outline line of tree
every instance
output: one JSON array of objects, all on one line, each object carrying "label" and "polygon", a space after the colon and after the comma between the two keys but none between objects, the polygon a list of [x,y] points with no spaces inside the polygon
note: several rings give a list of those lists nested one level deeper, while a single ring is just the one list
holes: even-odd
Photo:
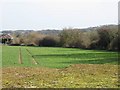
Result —
[{"label": "line of tree", "polygon": [[17,34],[19,35],[13,34],[14,39],[12,43],[14,46],[14,44],[25,45],[43,46],[45,46],[50,47],[48,46],[55,47],[57,46],[62,47],[70,47],[75,48],[92,49],[96,49],[113,50],[120,50],[120,45],[119,47],[120,43],[120,38],[119,34],[120,34],[118,30],[118,26],[116,25],[115,27],[111,26],[103,26],[95,28],[96,29],[91,28],[89,28],[94,30],[83,30],[71,28],[65,28],[57,35],[53,35],[55,34],[51,35],[51,33],[49,36],[47,33],[47,35],[35,32],[31,32],[27,34]]},{"label": "line of tree", "polygon": [[120,50],[120,45],[119,47],[120,43],[120,38],[119,34],[118,29],[113,29],[115,30],[106,27],[102,28],[104,27],[97,29],[98,30],[88,31],[82,31],[75,29],[64,29],[60,35],[60,43],[61,43],[63,47],[73,47],[87,49],[96,49],[111,50]]}]

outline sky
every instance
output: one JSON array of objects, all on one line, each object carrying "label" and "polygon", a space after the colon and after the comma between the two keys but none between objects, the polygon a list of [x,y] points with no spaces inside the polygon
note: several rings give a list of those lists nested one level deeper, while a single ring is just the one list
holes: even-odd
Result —
[{"label": "sky", "polygon": [[79,28],[84,28],[97,26],[102,25],[114,24],[118,24],[118,1],[120,0],[0,0],[0,29],[3,30],[33,30],[52,29],[62,29],[66,27]]}]

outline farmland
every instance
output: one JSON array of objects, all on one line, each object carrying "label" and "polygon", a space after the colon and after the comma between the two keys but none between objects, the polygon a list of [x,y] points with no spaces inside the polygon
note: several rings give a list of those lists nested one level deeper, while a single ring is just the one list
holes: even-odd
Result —
[{"label": "farmland", "polygon": [[[18,60],[19,58],[19,49],[20,47],[17,47],[3,46],[2,50],[3,54],[2,52],[3,58],[2,56],[3,62],[3,67],[10,66],[25,66],[34,67],[38,66],[54,68],[62,68],[70,66],[68,65],[77,64],[117,64],[118,60],[118,53],[116,52],[111,52],[95,50],[84,50],[80,49],[66,48],[61,48],[39,47],[21,47],[21,50],[23,64],[19,64]],[[38,63],[37,65],[33,63],[32,62],[32,56]],[[30,51],[31,55],[29,55],[29,53]],[[29,50],[29,52],[28,51],[26,50]]]},{"label": "farmland", "polygon": [[[74,48],[62,48],[54,47],[56,48],[50,47],[39,47],[11,46],[3,46],[2,49],[2,57],[3,77],[3,87],[32,87],[36,88],[40,87],[44,88],[45,87],[55,87],[59,88],[62,87],[66,87],[75,88],[75,87],[79,88],[94,87],[92,88],[99,87],[105,88],[110,87],[115,88],[119,86],[117,82],[118,78],[118,53],[116,52],[101,50],[86,50]],[[19,61],[20,51],[21,49],[22,65]]]}]

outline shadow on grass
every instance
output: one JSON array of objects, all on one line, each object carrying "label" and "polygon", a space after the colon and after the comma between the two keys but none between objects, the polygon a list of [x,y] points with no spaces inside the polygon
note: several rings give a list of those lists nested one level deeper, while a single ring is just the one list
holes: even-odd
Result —
[{"label": "shadow on grass", "polygon": [[111,58],[117,58],[117,54],[109,53],[74,53],[72,54],[50,54],[36,55],[32,55],[36,58],[41,58],[42,57],[47,58],[51,57],[49,58],[56,57],[57,58],[58,57],[71,58],[100,58],[98,57],[102,58],[106,58],[105,57],[109,58],[113,57]]},{"label": "shadow on grass", "polygon": [[101,59],[91,60],[72,60],[68,62],[61,62],[59,63],[70,64],[119,64],[117,62],[119,61],[115,58],[103,58],[105,59]]},{"label": "shadow on grass", "polygon": [[[118,58],[116,54],[104,53],[88,53],[90,54],[86,53],[75,53],[73,54],[53,54],[39,55],[34,55],[35,58],[43,58],[41,59],[45,58],[43,59],[48,58],[52,58],[50,59],[55,58],[57,59],[55,60],[59,60],[58,58],[68,58],[68,59],[63,61],[63,60],[61,61],[63,62],[59,61],[59,63],[70,64],[103,64],[110,63],[117,64],[118,60]],[[68,60],[69,59],[71,60]]]}]

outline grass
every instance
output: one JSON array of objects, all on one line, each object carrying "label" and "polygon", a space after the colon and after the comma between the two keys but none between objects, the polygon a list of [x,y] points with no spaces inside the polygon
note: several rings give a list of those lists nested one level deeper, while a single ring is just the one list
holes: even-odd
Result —
[{"label": "grass", "polygon": [[14,47],[2,46],[2,66],[18,66],[19,65],[18,62],[19,48],[18,47]]},{"label": "grass", "polygon": [[[73,64],[118,64],[118,53],[116,52],[110,52],[102,50],[86,50],[71,48],[60,48],[44,47],[21,47],[22,54],[22,58],[23,64],[19,64],[18,62],[19,54],[19,47],[3,46],[3,52],[2,50],[3,56],[2,55],[3,61],[3,67],[8,66],[18,66],[35,67],[41,67],[58,68],[62,68],[67,67]],[[39,63],[36,65],[33,63],[32,62],[32,57],[33,55],[34,59]],[[26,49],[28,49],[31,53],[32,55],[32,56],[28,53]]]},{"label": "grass", "polygon": [[[39,47],[21,47],[22,56],[22,60],[23,64],[19,64],[19,46],[3,46],[2,49],[2,84],[3,88],[118,88],[119,83],[118,82],[118,53],[116,52],[111,52],[103,50],[87,50],[72,48],[67,48]],[[33,57],[38,63],[39,64],[34,64],[33,61]],[[30,55],[26,49],[28,49],[31,54]]]}]

